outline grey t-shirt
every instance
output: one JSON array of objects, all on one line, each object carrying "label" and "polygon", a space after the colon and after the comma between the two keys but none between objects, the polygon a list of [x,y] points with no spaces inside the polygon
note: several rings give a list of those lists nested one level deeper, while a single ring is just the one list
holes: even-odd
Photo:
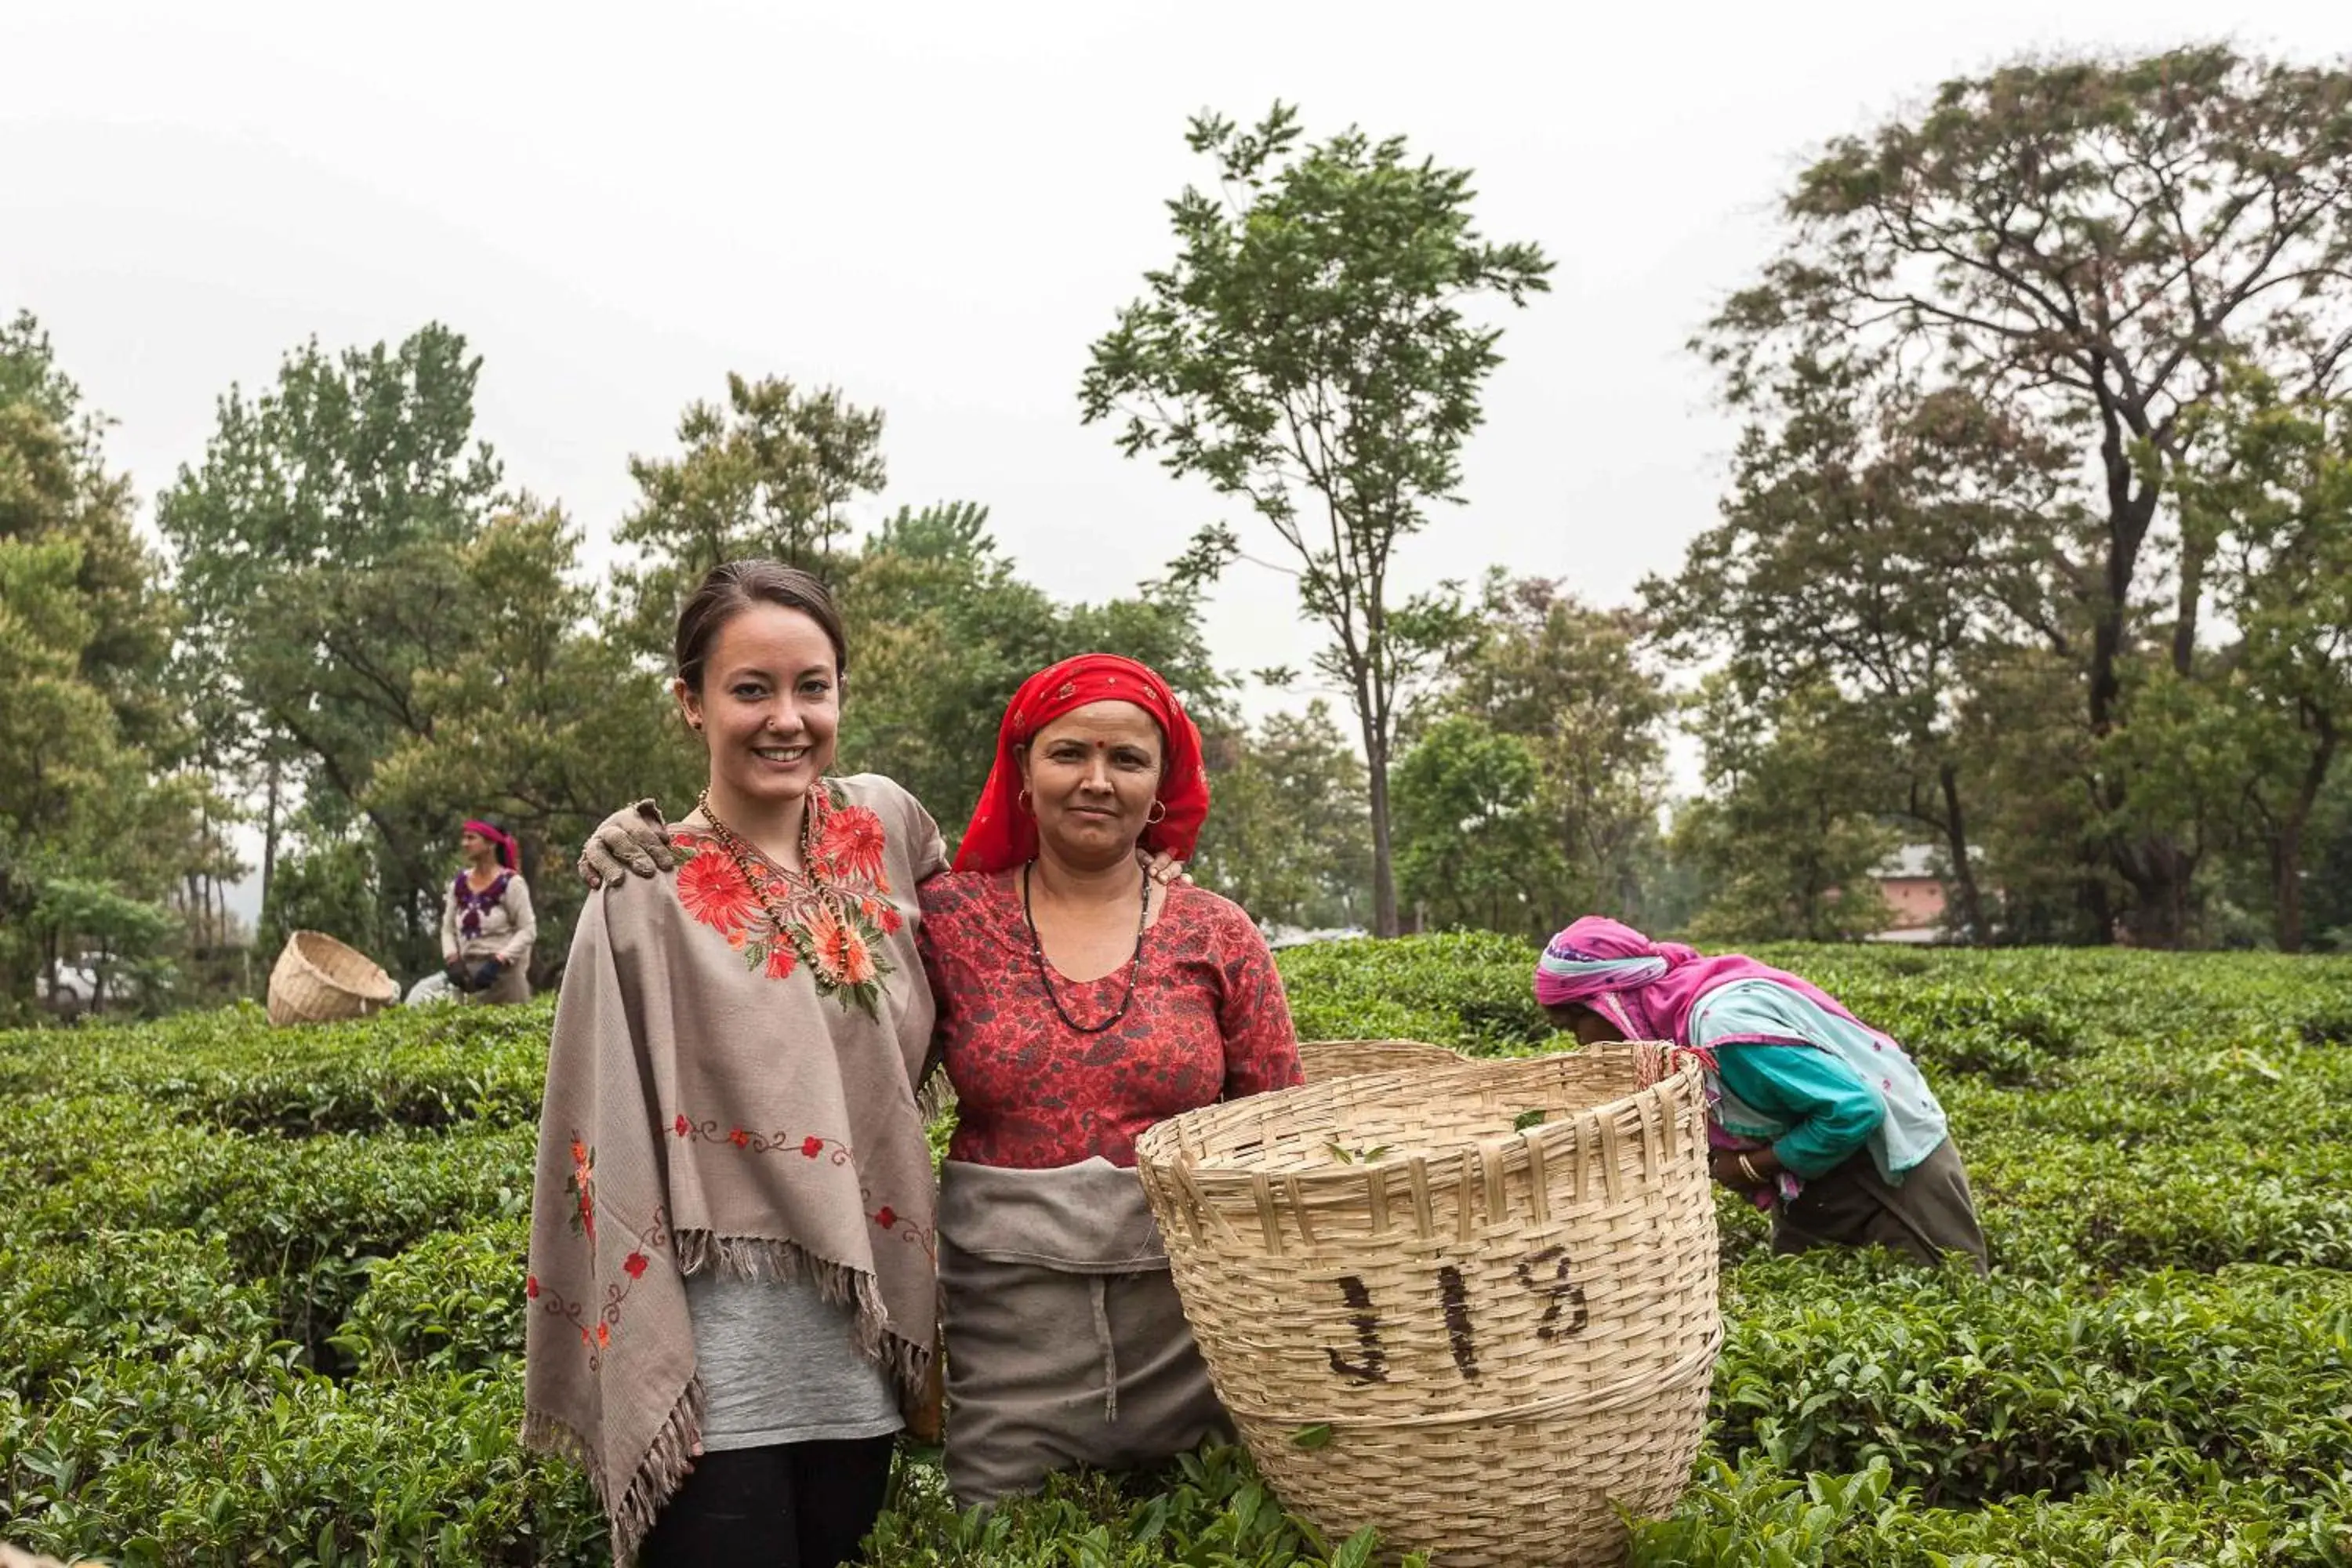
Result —
[{"label": "grey t-shirt", "polygon": [[895,1432],[904,1425],[897,1401],[884,1371],[861,1354],[853,1340],[855,1317],[847,1306],[829,1303],[810,1281],[747,1280],[701,1275],[687,1279],[687,1292],[705,1403],[702,1446],[712,1452],[792,1443],[866,1438]]}]

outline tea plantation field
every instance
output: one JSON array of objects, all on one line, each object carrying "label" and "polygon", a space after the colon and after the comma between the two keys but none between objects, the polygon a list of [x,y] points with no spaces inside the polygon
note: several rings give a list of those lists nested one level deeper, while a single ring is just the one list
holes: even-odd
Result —
[{"label": "tea plantation field", "polygon": [[[2352,961],[2123,953],[1937,953],[1822,948],[1774,952],[1917,1048],[1954,1119],[1995,1253],[1990,1281],[1858,1257],[1771,1260],[1759,1217],[1725,1205],[1727,1345],[1715,1382],[1712,1433],[1693,1490],[1675,1517],[1639,1531],[1635,1561],[1655,1564],[2352,1563]],[[0,1035],[0,1540],[58,1554],[138,1564],[600,1563],[604,1534],[576,1474],[520,1452],[522,1248],[549,1004],[520,1010],[419,1013],[334,1028],[275,1032],[252,1007],[132,1028]],[[1365,1561],[1368,1542],[1322,1542],[1282,1514],[1237,1453],[1211,1452],[1147,1489],[1083,1479],[981,1521],[955,1518],[926,1464],[906,1465],[872,1561],[928,1568],[1270,1567]],[[1445,937],[1299,951],[1284,961],[1302,1035],[1420,1037],[1496,1053],[1542,1048],[1522,947],[1500,939]]]}]

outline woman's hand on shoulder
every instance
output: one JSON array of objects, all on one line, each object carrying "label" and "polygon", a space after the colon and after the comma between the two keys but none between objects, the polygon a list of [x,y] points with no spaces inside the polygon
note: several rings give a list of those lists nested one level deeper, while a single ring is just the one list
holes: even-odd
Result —
[{"label": "woman's hand on shoulder", "polygon": [[649,879],[675,868],[679,860],[670,840],[668,828],[657,802],[649,798],[613,813],[590,833],[577,865],[578,873],[590,889],[624,881],[628,875]]},{"label": "woman's hand on shoulder", "polygon": [[1139,847],[1138,855],[1144,866],[1146,874],[1153,880],[1166,887],[1195,885],[1183,862],[1175,858],[1165,851],[1146,852]]}]

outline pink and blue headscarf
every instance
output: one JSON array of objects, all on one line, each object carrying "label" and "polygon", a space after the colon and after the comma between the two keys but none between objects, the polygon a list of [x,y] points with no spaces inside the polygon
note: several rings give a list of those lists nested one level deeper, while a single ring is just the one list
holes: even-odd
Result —
[{"label": "pink and blue headscarf", "polygon": [[1785,985],[1841,1018],[1853,1016],[1830,996],[1801,978],[1736,953],[1706,958],[1685,944],[1654,942],[1621,922],[1600,916],[1585,916],[1553,937],[1535,967],[1534,990],[1539,1005],[1575,1004],[1591,1008],[1622,1031],[1626,1039],[1665,1041],[1694,1048],[1688,1021],[1700,998],[1720,986],[1738,980],[1763,979]]}]

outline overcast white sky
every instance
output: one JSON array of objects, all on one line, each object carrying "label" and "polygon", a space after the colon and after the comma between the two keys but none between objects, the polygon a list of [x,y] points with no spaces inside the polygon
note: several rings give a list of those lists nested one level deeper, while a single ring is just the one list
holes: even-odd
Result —
[{"label": "overcast white sky", "polygon": [[[1553,292],[1511,320],[1467,464],[1466,504],[1414,543],[1404,564],[1415,584],[1503,563],[1619,603],[1712,518],[1732,435],[1684,342],[1768,251],[1775,195],[1824,138],[1870,126],[1948,78],[2031,50],[2158,47],[2232,33],[2247,47],[2310,59],[2352,47],[2342,0],[2254,0],[2232,10],[2179,0],[1997,0],[1963,6],[1827,3],[1581,7],[1427,4],[947,5],[410,5],[0,3],[0,310],[33,309],[94,404],[120,420],[110,450],[148,497],[201,454],[223,389],[268,384],[284,350],[313,333],[330,348],[400,337],[431,318],[460,329],[485,357],[478,420],[516,484],[563,501],[596,558],[632,497],[626,455],[667,448],[681,407],[721,394],[729,369],[832,384],[887,412],[888,507],[949,498],[982,501],[1024,574],[1061,597],[1103,598],[1155,572],[1207,520],[1250,521],[1078,425],[1075,393],[1088,345],[1173,247],[1161,203],[1209,171],[1183,147],[1185,117],[1204,107],[1252,118],[1279,97],[1301,104],[1310,135],[1356,123],[1475,174],[1488,237],[1538,241],[1558,263]],[[1243,567],[1218,592],[1209,621],[1223,664],[1303,663],[1315,647],[1281,578]]]}]

